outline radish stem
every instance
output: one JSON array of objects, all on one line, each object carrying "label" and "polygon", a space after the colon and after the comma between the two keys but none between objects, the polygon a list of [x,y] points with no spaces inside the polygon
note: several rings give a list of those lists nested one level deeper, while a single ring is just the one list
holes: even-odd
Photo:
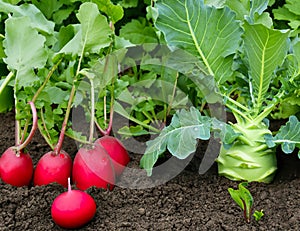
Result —
[{"label": "radish stem", "polygon": [[70,95],[64,120],[62,126],[60,134],[58,141],[54,149],[54,155],[58,155],[60,153],[63,143],[66,129],[70,113],[72,104],[75,94],[76,90],[74,82],[73,84]]},{"label": "radish stem", "polygon": [[0,87],[0,96],[1,94],[4,89],[8,84],[14,75],[13,71],[12,73],[11,71],[6,77]]},{"label": "radish stem", "polygon": [[[48,74],[44,82],[43,83],[36,92],[33,97],[31,101],[31,102],[35,103],[36,100],[42,91],[45,87],[47,83],[62,60],[62,57],[51,69]],[[20,142],[23,142],[24,138],[25,140],[25,135],[26,135],[29,124],[29,120],[27,120],[25,125],[24,128],[22,137]]]},{"label": "radish stem", "polygon": [[29,102],[28,104],[30,104],[32,112],[33,123],[32,126],[31,130],[26,140],[18,146],[17,145],[17,150],[18,152],[26,147],[32,139],[36,130],[37,126],[38,119],[37,114],[37,112],[35,106],[33,102]]},{"label": "radish stem", "polygon": [[61,63],[62,59],[62,57],[51,69],[48,74],[45,80],[38,90],[36,92],[32,99],[33,104],[41,92],[45,87],[47,83],[53,74],[56,69],[57,69],[59,64]]},{"label": "radish stem", "polygon": [[91,84],[91,114],[90,127],[90,131],[89,142],[92,143],[93,141],[94,131],[94,127],[95,119],[94,121],[95,113],[95,98],[94,93],[95,95],[94,88],[94,83],[93,78],[90,77],[89,79]]}]

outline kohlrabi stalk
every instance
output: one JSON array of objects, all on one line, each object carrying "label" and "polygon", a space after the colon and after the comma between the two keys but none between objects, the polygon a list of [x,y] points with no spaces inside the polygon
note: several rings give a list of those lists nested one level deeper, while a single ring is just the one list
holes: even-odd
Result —
[{"label": "kohlrabi stalk", "polygon": [[[222,144],[219,156],[217,159],[219,174],[224,176],[232,180],[245,180],[250,182],[253,181],[269,183],[273,180],[277,167],[276,154],[276,150],[268,147],[265,140],[265,136],[272,134],[267,125],[263,121],[271,112],[277,104],[279,99],[283,93],[280,93],[271,104],[267,107],[258,115],[253,118],[248,115],[249,111],[247,111],[245,107],[237,102],[231,99],[228,102],[236,105],[233,107],[228,103],[227,107],[231,109],[235,117],[237,122],[232,125],[233,130],[240,135],[231,147],[227,149]],[[242,112],[241,110],[245,111],[246,113]]]}]

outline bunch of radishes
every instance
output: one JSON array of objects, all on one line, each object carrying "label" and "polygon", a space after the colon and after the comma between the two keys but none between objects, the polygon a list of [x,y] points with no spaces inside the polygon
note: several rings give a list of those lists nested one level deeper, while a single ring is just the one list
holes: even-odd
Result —
[{"label": "bunch of radishes", "polygon": [[[43,155],[36,165],[35,171],[30,155],[25,151],[25,148],[31,140],[37,127],[37,113],[33,102],[29,102],[32,110],[33,124],[30,133],[25,141],[16,141],[16,146],[8,148],[0,158],[0,177],[3,182],[16,186],[25,186],[30,184],[33,177],[33,185],[46,185],[55,182],[69,188],[68,191],[58,196],[54,201],[51,209],[51,213],[54,221],[59,225],[66,228],[76,228],[83,225],[92,219],[96,211],[96,205],[92,197],[86,193],[81,191],[93,186],[99,187],[112,190],[115,183],[116,177],[120,176],[130,159],[128,153],[119,140],[114,137],[108,135],[107,132],[99,139],[87,146],[79,149],[76,155],[73,164],[70,155],[61,149],[64,138],[68,117],[69,111],[66,114],[62,127],[59,139],[57,144],[53,150]],[[70,181],[71,174],[76,187],[81,190],[71,190]]]}]

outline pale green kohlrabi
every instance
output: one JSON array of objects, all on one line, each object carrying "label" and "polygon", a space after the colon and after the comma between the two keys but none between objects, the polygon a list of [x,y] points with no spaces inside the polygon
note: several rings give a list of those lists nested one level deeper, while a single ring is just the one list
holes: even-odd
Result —
[{"label": "pale green kohlrabi", "polygon": [[[263,1],[257,1],[245,16],[243,21],[237,19],[235,12],[227,6],[217,8],[212,5],[206,5],[203,0],[162,0],[155,5],[155,9],[158,15],[155,21],[156,28],[162,32],[169,47],[174,50],[175,57],[170,58],[169,65],[183,74],[188,76],[198,85],[200,89],[210,93],[206,99],[207,103],[221,102],[224,106],[232,112],[236,119],[234,124],[223,122],[214,118],[201,115],[198,109],[192,107],[189,111],[183,110],[174,115],[170,125],[164,129],[156,139],[148,142],[146,151],[141,161],[141,166],[151,176],[153,167],[160,155],[167,150],[173,155],[180,159],[184,159],[196,150],[197,139],[220,138],[222,146],[217,160],[220,175],[223,175],[233,180],[240,180],[264,182],[271,182],[277,169],[275,150],[275,145],[282,144],[283,150],[290,152],[300,145],[300,137],[299,122],[295,116],[280,131],[274,138],[265,121],[267,117],[283,98],[293,94],[293,89],[299,88],[299,77],[283,75],[282,78],[288,79],[288,84],[283,84],[279,90],[269,87],[273,79],[282,77],[276,74],[279,68],[284,69],[289,62],[284,60],[296,60],[296,53],[287,55],[291,45],[289,41],[289,32],[270,29],[270,19],[267,24],[259,17],[267,6]],[[233,92],[242,92],[237,100],[231,97]],[[298,63],[292,67],[299,70]],[[289,84],[295,87],[287,87]]]}]

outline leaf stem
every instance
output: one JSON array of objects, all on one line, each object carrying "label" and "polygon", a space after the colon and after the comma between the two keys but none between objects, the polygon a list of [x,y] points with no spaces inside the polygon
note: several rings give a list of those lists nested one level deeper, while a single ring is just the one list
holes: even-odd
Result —
[{"label": "leaf stem", "polygon": [[235,117],[236,117],[236,113],[237,114],[245,119],[247,122],[252,123],[252,120],[249,118],[243,113],[239,110],[232,106],[228,104],[226,104],[227,107],[233,112],[234,112]]},{"label": "leaf stem", "polygon": [[[166,117],[170,114],[171,108],[172,110],[172,105],[175,97],[178,80],[179,74],[177,71],[175,81],[172,94],[167,110],[166,115]],[[166,118],[165,117],[165,121],[163,122],[166,122]]]},{"label": "leaf stem", "polygon": [[250,112],[250,109],[246,107],[240,103],[225,95],[223,95],[224,99],[225,97],[226,99],[227,100],[235,105],[241,109],[247,112]]},{"label": "leaf stem", "polygon": [[41,92],[45,87],[47,83],[50,79],[54,72],[58,67],[59,63],[60,64],[62,60],[62,57],[51,69],[48,74],[45,80],[38,90],[36,92],[33,98],[32,97],[32,102],[35,102],[37,98]]},{"label": "leaf stem", "polygon": [[40,111],[41,115],[42,125],[37,124],[39,125],[39,130],[41,131],[42,129],[40,126],[43,126],[43,130],[46,132],[46,135],[42,134],[44,133],[42,132],[40,132],[43,137],[47,143],[51,148],[52,150],[54,149],[54,145],[51,142],[51,137],[48,131],[45,121],[43,110],[41,109]]},{"label": "leaf stem", "polygon": [[11,71],[6,77],[0,87],[0,96],[2,92],[8,84],[14,75],[13,71],[12,73]]},{"label": "leaf stem", "polygon": [[[44,82],[43,83],[36,92],[33,97],[31,101],[31,102],[35,103],[36,100],[42,91],[43,90],[50,79],[54,72],[55,71],[62,60],[62,57],[51,69],[48,74]],[[24,140],[26,135],[29,124],[29,120],[27,120],[23,130],[23,134],[21,139],[21,143]]]},{"label": "leaf stem", "polygon": [[89,77],[91,78],[89,78],[91,86],[90,92],[91,90],[91,109],[90,128],[90,132],[88,141],[91,143],[93,142],[94,132],[95,116],[95,97],[94,82],[93,78]]},{"label": "leaf stem", "polygon": [[38,119],[37,114],[37,112],[35,106],[33,102],[29,102],[28,104],[30,104],[32,112],[32,115],[33,121],[31,130],[26,140],[18,146],[17,147],[17,151],[19,151],[25,148],[29,143],[32,139],[37,128]]},{"label": "leaf stem", "polygon": [[266,108],[257,116],[253,122],[256,124],[260,123],[263,119],[267,117],[278,103],[279,99],[281,99],[284,94],[285,94],[284,91],[283,91],[278,94],[278,95],[274,97],[276,99],[275,102],[273,102],[270,106]]},{"label": "leaf stem", "polygon": [[54,155],[58,155],[60,153],[63,143],[66,129],[70,113],[73,100],[75,95],[76,89],[74,81],[72,87],[69,99],[65,116],[62,126],[59,138],[57,143],[54,149]]}]

